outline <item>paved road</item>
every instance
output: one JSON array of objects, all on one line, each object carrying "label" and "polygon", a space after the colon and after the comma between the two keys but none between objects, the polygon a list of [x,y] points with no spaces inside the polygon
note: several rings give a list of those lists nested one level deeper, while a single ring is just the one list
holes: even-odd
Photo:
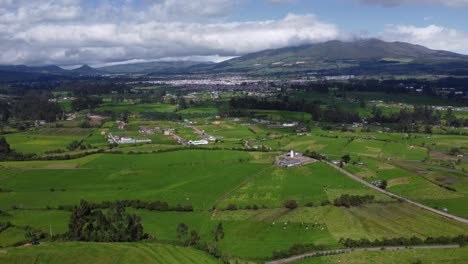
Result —
[{"label": "paved road", "polygon": [[309,253],[288,258],[267,262],[264,264],[282,264],[289,263],[302,260],[306,258],[315,257],[327,254],[343,254],[350,253],[356,251],[395,251],[399,250],[422,249],[448,249],[459,248],[459,245],[434,245],[430,246],[410,246],[406,247],[402,246],[398,247],[383,247],[365,248],[343,249],[332,250]]},{"label": "paved road", "polygon": [[467,219],[460,217],[444,212],[435,209],[424,205],[413,201],[398,195],[392,193],[377,187],[353,174],[341,168],[340,167],[329,162],[326,162],[326,163],[344,174],[357,181],[373,189],[391,197],[402,200],[418,207],[422,209],[427,210],[453,220],[466,224],[468,224],[468,219]]}]

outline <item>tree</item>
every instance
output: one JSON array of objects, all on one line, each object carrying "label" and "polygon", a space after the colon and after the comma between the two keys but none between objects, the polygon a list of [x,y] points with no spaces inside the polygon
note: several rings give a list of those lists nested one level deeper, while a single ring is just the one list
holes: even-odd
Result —
[{"label": "tree", "polygon": [[195,230],[192,230],[190,234],[190,238],[188,242],[188,246],[192,246],[197,245],[200,240],[200,236],[198,234]]},{"label": "tree", "polygon": [[385,190],[387,188],[388,184],[389,183],[385,180],[382,180],[382,182],[380,186],[381,189]]},{"label": "tree", "polygon": [[4,137],[0,137],[0,155],[6,155],[10,154],[12,150],[11,150],[10,146]]},{"label": "tree", "polygon": [[341,160],[346,163],[349,163],[351,159],[350,155],[349,154],[345,154],[347,155],[342,156]]},{"label": "tree", "polygon": [[184,97],[179,97],[178,104],[181,110],[182,109],[187,109],[188,107],[188,105]]},{"label": "tree", "polygon": [[25,238],[30,242],[35,242],[45,238],[47,236],[46,233],[41,231],[42,230],[32,228],[32,227],[27,226],[25,230]]},{"label": "tree", "polygon": [[213,231],[214,241],[216,241],[216,242],[223,239],[224,237],[224,232],[222,223],[218,223],[218,224],[214,232]]},{"label": "tree", "polygon": [[294,200],[286,200],[284,203],[284,207],[293,210],[291,209],[296,209],[298,206],[297,202]]},{"label": "tree", "polygon": [[188,237],[188,226],[184,223],[180,223],[177,227],[177,239],[183,242],[186,242]]}]

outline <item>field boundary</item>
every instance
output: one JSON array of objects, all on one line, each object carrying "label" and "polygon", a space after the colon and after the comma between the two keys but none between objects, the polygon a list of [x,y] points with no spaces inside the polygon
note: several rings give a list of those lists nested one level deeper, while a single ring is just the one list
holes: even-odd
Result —
[{"label": "field boundary", "polygon": [[386,195],[391,197],[397,199],[407,202],[422,209],[432,212],[450,219],[466,224],[468,224],[468,219],[467,219],[447,213],[443,212],[422,204],[416,202],[395,194],[382,189],[367,182],[367,181],[363,180],[357,176],[341,168],[340,167],[329,162],[325,162],[329,165],[352,179],[361,183],[366,186]]},{"label": "field boundary", "polygon": [[282,264],[294,262],[306,259],[306,258],[317,257],[328,255],[347,254],[352,252],[369,251],[373,252],[388,251],[412,250],[417,249],[425,250],[436,249],[455,249],[461,247],[458,245],[433,245],[431,246],[403,246],[383,247],[361,248],[351,248],[321,251],[299,255],[288,258],[273,261],[265,262],[265,264]]}]

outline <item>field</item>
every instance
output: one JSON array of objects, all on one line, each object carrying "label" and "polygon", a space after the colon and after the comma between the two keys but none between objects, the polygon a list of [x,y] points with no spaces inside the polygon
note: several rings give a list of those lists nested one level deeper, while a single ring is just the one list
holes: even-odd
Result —
[{"label": "field", "polygon": [[91,133],[91,129],[71,128],[46,128],[40,129],[31,132],[17,133],[5,135],[6,139],[15,151],[26,153],[42,153],[46,151],[57,150],[66,150],[67,145],[76,140],[80,141]]},{"label": "field", "polygon": [[49,243],[38,246],[24,247],[0,250],[0,263],[61,263],[84,263],[89,262],[101,264],[112,263],[158,263],[165,264],[188,263],[210,264],[219,263],[217,260],[202,252],[191,248],[186,248],[168,245],[164,245],[152,243],[52,243]]},{"label": "field", "polygon": [[[107,263],[147,262],[166,263],[219,263],[217,259],[191,247],[177,247],[177,227],[181,222],[199,233],[201,242],[212,243],[214,230],[220,222],[224,229],[224,238],[219,241],[219,252],[232,260],[260,263],[271,259],[274,251],[285,250],[296,244],[314,244],[329,249],[344,248],[339,239],[377,239],[415,236],[424,239],[430,237],[468,235],[468,229],[466,225],[393,199],[355,181],[323,162],[318,162],[294,168],[274,166],[275,157],[292,150],[303,153],[316,152],[331,161],[341,161],[346,153],[351,159],[342,168],[369,182],[385,180],[389,191],[434,208],[467,218],[468,189],[467,160],[449,153],[457,145],[466,155],[468,140],[462,128],[436,128],[434,134],[412,133],[398,133],[388,127],[372,124],[366,128],[353,124],[332,126],[314,122],[310,113],[273,110],[246,109],[249,117],[225,117],[218,103],[225,102],[234,94],[226,93],[215,103],[208,92],[196,94],[190,108],[181,110],[176,104],[157,104],[113,103],[104,95],[104,103],[92,113],[107,117],[88,128],[79,128],[88,113],[82,110],[75,121],[62,121],[60,127],[52,124],[22,132],[8,127],[5,139],[16,152],[37,154],[44,161],[0,161],[0,223],[10,222],[12,226],[0,232],[0,263],[27,263],[31,262],[62,263],[88,262]],[[56,235],[68,232],[72,207],[83,199],[95,203],[120,200],[163,201],[172,206],[192,206],[192,211],[185,212],[173,210],[161,211],[129,207],[125,211],[140,216],[144,230],[152,239],[136,243],[85,243],[43,240],[40,246],[13,247],[27,242],[26,229],[33,228]],[[449,250],[419,250],[396,252],[354,252],[350,254],[309,259],[301,263],[399,263],[436,262],[459,263],[466,258],[466,248]],[[401,110],[399,103],[442,105],[447,101],[421,96],[405,96],[372,92],[350,93],[346,96],[385,101],[374,104],[387,115]],[[370,117],[373,103],[365,108],[342,97],[312,92],[305,94],[298,93],[293,96],[312,101],[337,102],[346,109],[358,111],[362,116]],[[374,201],[349,208],[332,205],[333,201],[343,195],[374,195]],[[105,137],[110,134],[138,139],[151,138],[151,143],[111,145]],[[182,144],[171,138],[176,135],[188,140],[204,139],[195,129],[215,137],[208,145],[192,146]],[[141,113],[172,113],[174,120],[159,120]],[[72,141],[82,141],[82,146],[72,151],[66,149]],[[125,128],[119,127],[123,112],[130,112]],[[286,200],[294,200],[299,207],[290,210],[284,206]],[[301,122],[296,128],[282,125],[293,122]],[[44,152],[63,149],[52,155]]]},{"label": "field", "polygon": [[[176,225],[182,222],[200,233],[202,240],[208,242],[216,225],[221,222],[225,230],[225,239],[220,242],[221,251],[230,256],[251,259],[265,259],[271,257],[272,251],[285,249],[297,243],[315,243],[331,248],[339,247],[338,240],[343,237],[356,239],[410,236],[427,237],[445,235],[454,236],[468,232],[463,225],[395,201],[353,181],[324,164],[318,163],[291,169],[280,168],[272,166],[273,158],[269,153],[253,153],[237,151],[185,150],[156,154],[129,155],[125,154],[97,154],[74,160],[54,161],[1,162],[0,187],[8,192],[0,192],[0,209],[8,214],[0,217],[0,222],[10,221],[15,227],[0,233],[0,240],[4,246],[25,240],[23,229],[28,226],[56,233],[66,233],[70,212],[56,209],[59,205],[76,205],[83,197],[92,202],[110,201],[121,199],[138,199],[148,201],[162,200],[171,204],[194,205],[195,212],[157,212],[145,210],[127,209],[141,217],[145,231],[153,235],[160,241],[176,241]],[[371,194],[386,204],[375,203],[357,208],[345,208],[320,205],[321,201],[334,199],[343,194]],[[240,208],[256,204],[261,209],[227,211],[223,210],[228,204],[234,204]],[[300,208],[293,210],[283,209],[282,202],[288,199],[298,200]],[[312,201],[314,207],[304,207]],[[213,205],[219,209],[212,212]]]},{"label": "field", "polygon": [[351,264],[366,263],[380,263],[384,264],[401,263],[440,263],[453,264],[466,263],[468,252],[468,248],[464,247],[459,249],[452,249],[410,250],[387,252],[353,252],[349,254],[329,256],[320,257],[307,259],[296,263],[299,264],[324,264],[347,263]]},{"label": "field", "polygon": [[112,103],[108,102],[94,110],[98,113],[107,112],[120,112],[118,113],[127,112],[135,113],[150,112],[173,112],[176,110],[176,106],[167,104],[144,104],[122,103]]}]

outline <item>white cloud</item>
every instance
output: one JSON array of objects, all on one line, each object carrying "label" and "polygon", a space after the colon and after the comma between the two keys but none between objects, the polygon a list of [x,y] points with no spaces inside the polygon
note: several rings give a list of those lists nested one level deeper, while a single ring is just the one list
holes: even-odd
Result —
[{"label": "white cloud", "polygon": [[388,25],[380,35],[380,38],[390,41],[400,41],[418,44],[434,49],[443,50],[448,50],[463,53],[468,53],[468,34],[465,32],[460,30],[452,29],[436,25],[430,25],[426,27],[418,27],[410,25]]},{"label": "white cloud", "polygon": [[1,0],[0,6],[8,6],[0,11],[0,64],[49,64],[72,65],[85,63],[96,64],[137,59],[151,60],[169,57],[208,56],[217,55],[222,56],[236,56],[261,50],[335,39],[340,35],[336,25],[324,22],[314,15],[301,15],[289,14],[284,19],[243,22],[225,22],[221,18],[229,12],[237,0],[202,0],[194,1],[170,0],[152,1],[147,9],[133,9],[123,2],[119,5],[106,3],[85,10],[78,0],[42,1],[33,5]]},{"label": "white cloud", "polygon": [[468,7],[468,0],[358,0],[359,2],[367,4],[373,4],[387,6],[395,6],[403,4],[432,5],[444,5],[446,6],[455,8],[460,7]]}]

